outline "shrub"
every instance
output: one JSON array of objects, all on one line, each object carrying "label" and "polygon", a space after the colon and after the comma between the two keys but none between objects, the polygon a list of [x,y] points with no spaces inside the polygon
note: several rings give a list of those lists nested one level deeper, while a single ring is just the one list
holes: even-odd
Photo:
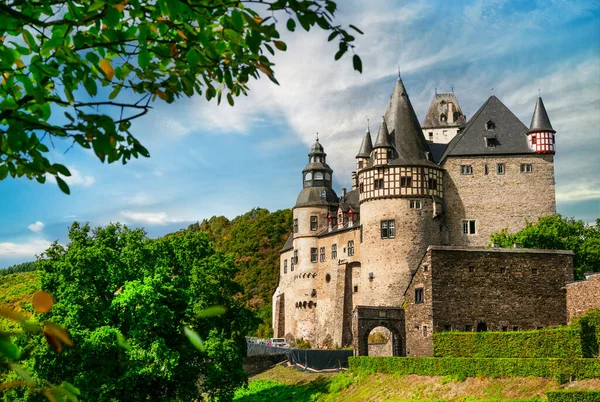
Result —
[{"label": "shrub", "polygon": [[575,319],[571,325],[581,328],[581,339],[584,357],[599,357],[600,333],[600,309],[592,309],[582,316]]},{"label": "shrub", "polygon": [[388,342],[388,340],[383,334],[379,333],[373,333],[368,336],[368,344],[384,344]]},{"label": "shrub", "polygon": [[297,338],[295,342],[295,347],[298,349],[311,349],[311,343],[307,340]]},{"label": "shrub", "polygon": [[600,402],[600,391],[590,390],[558,390],[556,391],[548,391],[547,394],[549,402]]},{"label": "shrub", "polygon": [[488,358],[579,358],[592,356],[584,354],[582,330],[580,326],[571,326],[556,328],[527,331],[501,332],[438,332],[433,334],[434,346],[434,357],[465,357]]},{"label": "shrub", "polygon": [[469,377],[482,376],[494,378],[503,377],[532,376],[558,379],[561,383],[573,378],[577,379],[600,378],[600,359],[526,358],[464,358],[444,357],[432,358],[378,357],[359,356],[349,358],[349,367],[351,371],[367,373],[385,373],[402,375],[407,374],[416,374],[430,376],[448,376]]}]

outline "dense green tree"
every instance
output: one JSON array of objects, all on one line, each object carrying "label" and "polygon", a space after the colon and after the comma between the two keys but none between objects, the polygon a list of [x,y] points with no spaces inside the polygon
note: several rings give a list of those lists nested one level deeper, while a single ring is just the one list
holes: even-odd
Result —
[{"label": "dense green tree", "polygon": [[272,335],[271,323],[272,305],[272,296],[278,284],[279,276],[279,251],[284,244],[292,229],[292,212],[288,209],[281,210],[270,213],[265,209],[257,208],[230,221],[223,216],[215,217],[190,225],[188,230],[205,232],[218,250],[232,255],[239,270],[234,279],[244,288],[243,298],[248,308],[255,310],[262,321],[257,336],[268,337]]},{"label": "dense green tree", "polygon": [[36,264],[34,261],[29,261],[31,262],[26,262],[18,264],[13,265],[6,268],[0,269],[0,276],[5,275],[22,272],[28,272],[33,271],[37,269]]},{"label": "dense green tree", "polygon": [[[128,161],[131,157],[149,156],[148,152],[131,133],[131,122],[149,111],[155,98],[171,103],[179,97],[197,94],[220,103],[223,95],[233,107],[235,97],[248,94],[248,80],[259,78],[259,71],[276,83],[271,58],[278,51],[286,51],[286,44],[279,39],[282,25],[293,32],[298,24],[307,31],[317,26],[330,34],[329,39],[340,42],[336,60],[353,48],[354,37],[345,29],[333,22],[337,6],[332,0],[59,0],[10,0],[0,2],[0,179],[25,176],[43,183],[47,174],[54,175],[61,190],[68,193],[70,189],[61,177],[71,175],[67,168],[48,159],[49,146],[62,139],[68,143],[62,149],[75,145],[92,150],[102,162]],[[353,55],[353,64],[356,70],[363,71],[359,55]],[[355,32],[361,33],[359,29],[350,25]]]},{"label": "dense green tree", "polygon": [[[74,223],[69,230],[70,243],[65,247],[54,243],[38,261],[43,289],[53,295],[56,302],[51,312],[40,315],[38,319],[49,319],[69,329],[74,346],[58,354],[37,337],[28,337],[19,341],[29,358],[26,362],[35,376],[56,383],[66,380],[79,388],[84,400],[102,401],[195,400],[202,394],[226,400],[232,396],[234,390],[247,380],[241,366],[246,349],[244,336],[256,323],[252,314],[244,308],[239,298],[241,287],[233,281],[236,271],[232,258],[216,251],[204,233],[188,231],[155,240],[149,239],[142,229],[132,230],[118,224],[92,230],[89,226]],[[184,326],[195,331],[204,342],[199,351],[184,335]],[[228,310],[219,317],[207,317],[206,307],[223,306]],[[19,389],[4,397],[9,400]]]},{"label": "dense green tree", "polygon": [[573,218],[565,218],[558,214],[540,218],[537,223],[528,222],[525,228],[511,235],[506,229],[491,235],[491,242],[497,243],[502,247],[512,247],[514,243],[520,243],[523,247],[530,248],[564,250],[571,250],[575,253],[574,258],[574,269],[575,279],[584,279],[583,272],[600,272],[600,217],[594,226]]}]

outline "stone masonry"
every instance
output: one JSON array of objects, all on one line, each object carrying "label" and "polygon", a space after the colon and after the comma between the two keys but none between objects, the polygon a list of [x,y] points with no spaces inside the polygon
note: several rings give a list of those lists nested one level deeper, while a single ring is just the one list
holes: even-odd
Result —
[{"label": "stone masonry", "polygon": [[586,280],[569,283],[566,285],[567,303],[567,322],[570,323],[575,318],[584,314],[591,309],[600,309],[600,273],[586,275]]}]

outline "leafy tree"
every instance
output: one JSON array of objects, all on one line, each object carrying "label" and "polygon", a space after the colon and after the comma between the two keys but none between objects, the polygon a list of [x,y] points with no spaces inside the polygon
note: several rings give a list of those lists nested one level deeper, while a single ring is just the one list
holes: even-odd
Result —
[{"label": "leafy tree", "polygon": [[29,261],[31,262],[26,262],[18,264],[13,265],[6,268],[0,269],[0,276],[5,275],[7,275],[15,273],[35,271],[37,269],[36,264],[34,261]]},{"label": "leafy tree", "polygon": [[[241,366],[246,347],[244,336],[256,324],[252,314],[237,300],[241,287],[232,280],[236,271],[232,258],[216,252],[204,233],[185,232],[157,240],[148,239],[142,229],[131,230],[118,224],[92,229],[74,222],[69,231],[70,242],[65,248],[55,242],[37,263],[42,273],[42,288],[54,295],[56,302],[51,312],[40,315],[39,319],[51,319],[69,330],[74,346],[58,354],[34,337],[20,339],[23,350],[31,357],[27,362],[35,376],[56,383],[67,381],[79,389],[83,399],[99,401],[198,400],[202,394],[215,398],[230,399],[235,389],[247,380]],[[27,398],[27,389],[19,389],[6,394],[5,399],[10,400],[17,396]],[[218,305],[227,312],[216,318],[207,307]],[[183,333],[193,334],[195,344],[190,343]]]},{"label": "leafy tree", "polygon": [[527,226],[517,233],[511,234],[505,229],[491,235],[491,242],[496,243],[503,247],[512,247],[514,243],[520,243],[523,247],[530,248],[562,250],[571,250],[575,253],[574,258],[574,271],[575,279],[584,279],[583,272],[600,272],[600,217],[596,221],[596,225],[590,225],[582,221],[563,217],[558,214],[540,218],[537,223],[527,222]]},{"label": "leafy tree", "polygon": [[[284,17],[288,31],[294,31],[298,23],[307,31],[317,26],[330,33],[329,40],[339,40],[339,50],[335,55],[336,61],[353,47],[354,36],[332,21],[338,5],[330,0],[127,0],[9,0],[0,3],[0,179],[25,176],[44,184],[47,175],[53,175],[62,191],[69,194],[69,188],[61,177],[71,175],[67,168],[48,159],[49,145],[60,139],[67,141],[67,145],[91,149],[102,162],[128,161],[132,157],[149,156],[148,152],[131,133],[131,122],[149,111],[156,97],[169,103],[182,96],[202,95],[220,103],[223,95],[233,107],[234,98],[248,92],[248,81],[262,73],[276,83],[271,56],[287,47],[281,40],[276,16]],[[359,55],[353,55],[353,64],[356,70],[363,71]],[[355,32],[362,33],[359,29],[350,25]]]}]

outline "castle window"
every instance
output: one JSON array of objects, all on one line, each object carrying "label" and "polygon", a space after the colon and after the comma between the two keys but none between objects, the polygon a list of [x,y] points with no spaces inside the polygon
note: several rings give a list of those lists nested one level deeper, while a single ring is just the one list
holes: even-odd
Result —
[{"label": "castle window", "polygon": [[294,233],[298,233],[298,219],[294,219],[293,222],[293,229]]},{"label": "castle window", "polygon": [[330,274],[326,274],[325,279],[328,284],[331,280],[331,276]]},{"label": "castle window", "polygon": [[361,169],[363,168],[363,161],[361,160],[359,161],[358,162],[358,168]]},{"label": "castle window", "polygon": [[508,327],[507,326],[503,326],[502,329],[503,332],[507,332],[508,331]]},{"label": "castle window", "polygon": [[356,284],[353,288],[354,293],[357,293],[358,291],[358,287]]},{"label": "castle window", "polygon": [[465,331],[468,332],[472,332],[472,325],[465,325]]},{"label": "castle window", "polygon": [[532,272],[533,275],[537,275],[538,271],[537,268],[532,268],[531,272]]},{"label": "castle window", "polygon": [[486,130],[494,130],[495,128],[495,123],[493,121],[489,120],[486,124]]},{"label": "castle window", "polygon": [[486,145],[488,148],[492,148],[497,146],[498,144],[497,139],[494,137],[490,137],[492,138],[486,138]]},{"label": "castle window", "polygon": [[473,172],[472,167],[471,165],[462,165],[460,166],[461,174],[464,175],[472,175]]},{"label": "castle window", "polygon": [[333,244],[331,247],[331,258],[333,259],[337,259],[337,244]]},{"label": "castle window", "polygon": [[298,263],[298,250],[294,250],[293,257],[293,262],[296,266]]},{"label": "castle window", "polygon": [[327,194],[325,189],[323,189],[320,194],[320,198],[323,200],[327,200],[326,199]]},{"label": "castle window", "polygon": [[423,336],[426,337],[428,336],[428,326],[424,325],[423,328]]},{"label": "castle window", "polygon": [[309,172],[305,174],[305,181],[308,181],[312,179],[312,174],[313,173]]},{"label": "castle window", "polygon": [[364,185],[365,184],[361,183],[359,185],[359,192],[362,193],[364,192]]},{"label": "castle window", "polygon": [[401,187],[412,187],[412,177],[401,177]]},{"label": "castle window", "polygon": [[364,242],[363,241],[363,225],[360,225],[360,243]]},{"label": "castle window", "polygon": [[445,325],[444,326],[444,330],[447,331],[451,331],[452,327],[452,326],[447,324]]},{"label": "castle window", "polygon": [[522,164],[521,163],[520,168],[521,173],[531,173],[532,171],[532,164]]},{"label": "castle window", "polygon": [[409,208],[412,209],[420,209],[422,208],[420,200],[410,200],[409,203]]},{"label": "castle window", "polygon": [[433,137],[434,133],[433,132],[429,132],[429,141],[433,141]]},{"label": "castle window", "polygon": [[428,181],[428,189],[437,189],[437,180],[434,178],[429,178]]},{"label": "castle window", "polygon": [[488,166],[486,163],[484,166],[484,175],[488,175],[489,171],[488,173]]},{"label": "castle window", "polygon": [[506,268],[500,268],[500,273],[505,273],[506,272]]},{"label": "castle window", "polygon": [[312,231],[316,231],[318,228],[318,217],[316,216],[311,216],[310,219],[310,230]]},{"label": "castle window", "polygon": [[472,273],[474,272],[475,268],[472,266],[469,267],[469,272]]},{"label": "castle window", "polygon": [[505,167],[504,163],[501,163],[497,164],[497,174],[500,175],[504,175],[505,173]]},{"label": "castle window", "polygon": [[532,145],[536,145],[536,137],[537,136],[533,135],[531,137],[531,143]]},{"label": "castle window", "polygon": [[513,330],[512,328],[513,331],[518,331],[519,329],[519,327],[517,326],[513,326]]},{"label": "castle window", "polygon": [[331,180],[331,176],[327,171],[325,174],[325,180]]},{"label": "castle window", "polygon": [[312,289],[311,296],[311,297],[315,297],[317,296],[317,292],[316,289]]},{"label": "castle window", "polygon": [[447,120],[447,115],[443,113],[440,116],[440,121],[442,122],[446,122]]},{"label": "castle window", "polygon": [[325,257],[325,247],[321,247],[320,250],[320,261],[323,262],[324,262],[326,258]]},{"label": "castle window", "polygon": [[348,256],[353,256],[354,254],[354,242],[353,240],[349,240],[348,243]]},{"label": "castle window", "polygon": [[321,172],[316,172],[314,176],[314,179],[317,180],[323,180],[323,173]]},{"label": "castle window", "polygon": [[384,220],[380,222],[381,234],[381,239],[390,239],[395,237],[395,221],[393,220]]},{"label": "castle window", "polygon": [[463,234],[467,234],[469,235],[476,234],[476,221],[474,220],[463,220]]},{"label": "castle window", "polygon": [[415,304],[422,304],[424,301],[424,292],[423,288],[418,288],[416,289],[415,290]]},{"label": "castle window", "polygon": [[288,273],[287,272],[287,259],[285,259],[284,262],[284,274]]},{"label": "castle window", "polygon": [[383,189],[384,187],[384,179],[375,179],[374,182],[374,186],[375,190],[379,189]]},{"label": "castle window", "polygon": [[317,262],[318,258],[317,257],[317,248],[311,248],[311,262],[313,263]]}]

